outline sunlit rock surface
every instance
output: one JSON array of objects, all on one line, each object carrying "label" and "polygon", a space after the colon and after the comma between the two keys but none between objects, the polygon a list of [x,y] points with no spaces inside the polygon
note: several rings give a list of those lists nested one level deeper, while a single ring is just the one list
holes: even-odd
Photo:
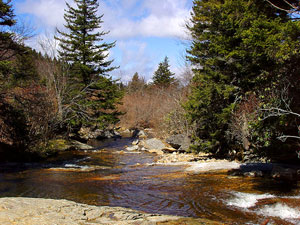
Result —
[{"label": "sunlit rock surface", "polygon": [[87,224],[111,224],[118,225],[137,224],[141,225],[164,224],[219,224],[212,221],[163,215],[148,214],[129,209],[117,207],[110,207],[102,206],[100,207],[81,204],[66,200],[37,199],[31,198],[0,198],[0,224],[5,225],[11,224],[50,225],[57,224],[64,225]]}]

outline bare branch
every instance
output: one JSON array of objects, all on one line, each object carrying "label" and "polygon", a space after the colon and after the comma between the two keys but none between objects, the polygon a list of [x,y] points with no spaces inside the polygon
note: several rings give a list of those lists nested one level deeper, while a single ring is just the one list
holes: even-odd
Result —
[{"label": "bare branch", "polygon": [[271,114],[269,114],[265,117],[264,118],[264,119],[275,116],[288,115],[288,114],[298,116],[296,117],[300,117],[300,114],[294,112],[289,110],[285,110],[280,108],[271,107],[273,108],[263,109],[259,109],[260,111],[271,112]]},{"label": "bare branch", "polygon": [[291,7],[295,9],[297,9],[297,7],[293,5],[289,2],[286,0],[282,0]]},{"label": "bare branch", "polygon": [[289,138],[300,139],[300,136],[295,136],[287,135],[283,135],[276,138],[280,140],[280,141],[284,142]]},{"label": "bare branch", "polygon": [[[300,11],[299,13],[300,7],[297,7],[293,5],[289,2],[285,0],[283,0],[284,2],[292,8],[292,10],[290,9],[285,9],[276,5],[269,0],[264,0],[266,1],[275,8],[280,9],[278,10],[284,11],[290,14],[299,14],[300,16]],[[295,19],[297,19],[296,17]]]}]

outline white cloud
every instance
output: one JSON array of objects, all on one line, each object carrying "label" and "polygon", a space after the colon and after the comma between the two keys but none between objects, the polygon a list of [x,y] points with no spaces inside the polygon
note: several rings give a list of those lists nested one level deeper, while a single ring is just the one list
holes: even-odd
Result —
[{"label": "white cloud", "polygon": [[124,83],[129,82],[136,71],[139,75],[147,80],[151,77],[154,65],[154,59],[147,51],[147,43],[140,41],[128,40],[123,41],[119,41],[117,44],[117,48],[122,52],[121,56],[118,61],[114,62],[117,64],[118,62],[121,69],[114,71],[113,75],[121,79]]},{"label": "white cloud", "polygon": [[115,38],[128,38],[137,36],[150,37],[167,37],[186,38],[186,32],[184,26],[185,23],[190,14],[190,10],[185,7],[187,0],[144,0],[142,4],[139,6],[140,16],[135,17],[130,13],[135,12],[135,4],[131,4],[132,8],[126,10],[122,10],[123,5],[121,4],[115,8],[116,4],[113,4],[113,8],[108,5],[103,5],[104,17],[105,23],[104,25],[107,30],[110,30],[110,37]]},{"label": "white cloud", "polygon": [[63,17],[65,5],[65,1],[59,0],[26,0],[22,2],[16,4],[16,9],[18,13],[25,13],[34,15],[36,17],[36,21],[35,21],[39,26],[44,28],[45,26],[48,28],[59,27],[64,23],[64,19]]},{"label": "white cloud", "polygon": [[[105,37],[113,40],[117,40],[117,47],[110,52],[110,59],[113,53],[116,59],[114,65],[119,65],[121,69],[114,71],[115,76],[122,74],[122,80],[126,82],[130,80],[133,74],[137,72],[148,80],[150,79],[157,66],[159,61],[158,56],[169,54],[163,48],[159,49],[154,53],[150,53],[149,48],[144,37],[157,37],[186,38],[186,33],[184,25],[190,14],[190,9],[186,7],[187,3],[191,4],[191,0],[99,0],[100,5],[99,10],[99,15],[104,14],[103,21],[103,30],[111,32]],[[63,16],[66,6],[64,0],[24,0],[15,5],[17,14],[25,13],[30,15],[34,15],[36,26],[45,30],[54,31],[55,26],[63,30],[64,19]],[[74,5],[73,0],[66,0],[72,5]],[[173,67],[176,73],[177,68]],[[136,39],[141,40],[143,41],[136,41]]]},{"label": "white cloud", "polygon": [[[108,0],[106,1],[100,1],[99,15],[104,14],[104,28],[111,31],[109,36],[113,38],[127,38],[136,36],[153,37],[185,37],[185,33],[184,24],[189,15],[189,10],[185,6],[188,0],[145,0],[141,1],[135,0]],[[57,27],[61,28],[64,23],[63,14],[66,7],[65,1],[59,0],[23,0],[25,1],[16,4],[17,13],[26,13],[34,15],[36,18],[36,23],[42,27],[52,28]],[[73,1],[69,0],[70,5],[74,5]]]}]

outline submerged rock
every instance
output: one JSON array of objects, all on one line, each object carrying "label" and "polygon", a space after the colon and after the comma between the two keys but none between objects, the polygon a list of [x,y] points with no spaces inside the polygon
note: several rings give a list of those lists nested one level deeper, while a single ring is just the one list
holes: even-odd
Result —
[{"label": "submerged rock", "polygon": [[92,146],[88,145],[84,143],[82,143],[78,141],[72,140],[74,141],[71,141],[72,146],[77,150],[89,150],[96,149]]},{"label": "submerged rock", "polygon": [[111,167],[105,166],[74,166],[75,167],[69,166],[64,166],[66,167],[61,167],[45,169],[49,171],[64,172],[92,172],[98,170],[102,170],[111,169]]},{"label": "submerged rock", "polygon": [[299,175],[297,170],[295,169],[290,168],[286,168],[276,165],[275,165],[271,173],[271,177],[277,180],[287,181],[294,182],[292,181],[297,181],[299,179]]},{"label": "submerged rock", "polygon": [[128,151],[135,151],[139,150],[139,146],[135,145],[134,146],[128,147],[125,149]]}]

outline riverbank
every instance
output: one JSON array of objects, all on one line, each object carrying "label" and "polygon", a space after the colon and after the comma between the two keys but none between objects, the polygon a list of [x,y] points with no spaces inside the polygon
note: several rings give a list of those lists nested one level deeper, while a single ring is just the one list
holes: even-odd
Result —
[{"label": "riverbank", "polygon": [[224,171],[228,171],[229,175],[237,176],[256,177],[265,177],[283,181],[292,182],[294,183],[300,180],[300,166],[297,164],[291,164],[274,162],[274,163],[261,159],[256,161],[246,162],[236,160],[218,159],[213,155],[202,152],[196,154],[194,153],[188,152],[188,142],[184,136],[180,135],[176,135],[170,138],[163,140],[156,138],[148,138],[146,131],[139,131],[135,137],[135,140],[126,149],[127,151],[136,152],[146,151],[157,155],[156,164],[161,165],[165,165],[184,166],[186,172],[197,173],[222,170]]},{"label": "riverbank", "polygon": [[[38,199],[33,199],[25,204],[15,199],[7,205],[0,203],[0,214],[3,219],[0,224],[14,224],[6,219],[11,217],[15,224],[93,224],[156,224],[218,224],[210,221],[216,221],[227,224],[260,224],[267,220],[272,224],[295,224],[299,216],[299,195],[300,191],[298,183],[277,181],[268,177],[258,177],[261,173],[253,169],[258,169],[262,171],[273,169],[275,165],[269,164],[256,164],[248,165],[214,159],[208,155],[190,154],[177,152],[169,153],[161,151],[149,150],[127,151],[127,145],[130,149],[137,139],[129,137],[115,140],[108,140],[89,142],[94,148],[81,150],[63,151],[56,157],[46,162],[30,164],[5,164],[0,166],[0,193],[1,197],[15,196],[43,198],[41,200],[52,199],[67,199],[73,201],[62,206],[53,202],[44,207],[42,202]],[[152,221],[147,219],[150,212],[151,218],[163,215],[180,216],[179,219]],[[100,207],[99,211],[94,211],[97,217],[92,217],[83,211],[80,203],[86,204],[83,208],[93,211],[90,207]],[[55,221],[54,223],[40,222],[39,218],[49,218]],[[26,219],[31,220],[35,218],[38,222],[21,222]],[[239,169],[232,171],[227,167],[237,166]],[[133,209],[134,213],[128,213],[127,208]],[[87,215],[91,220],[84,219],[83,214]],[[152,140],[146,144],[160,142]],[[123,207],[120,212],[118,207]],[[163,151],[173,150],[169,148]]]},{"label": "riverbank", "polygon": [[93,206],[84,204],[80,204],[72,201],[34,198],[0,198],[0,224],[5,225],[13,224],[48,225],[58,224],[63,225],[87,224],[128,225],[133,224],[137,225],[174,224],[221,224],[216,222],[207,220],[189,218],[174,216],[149,214],[142,212],[125,208],[118,207],[98,206]]}]

